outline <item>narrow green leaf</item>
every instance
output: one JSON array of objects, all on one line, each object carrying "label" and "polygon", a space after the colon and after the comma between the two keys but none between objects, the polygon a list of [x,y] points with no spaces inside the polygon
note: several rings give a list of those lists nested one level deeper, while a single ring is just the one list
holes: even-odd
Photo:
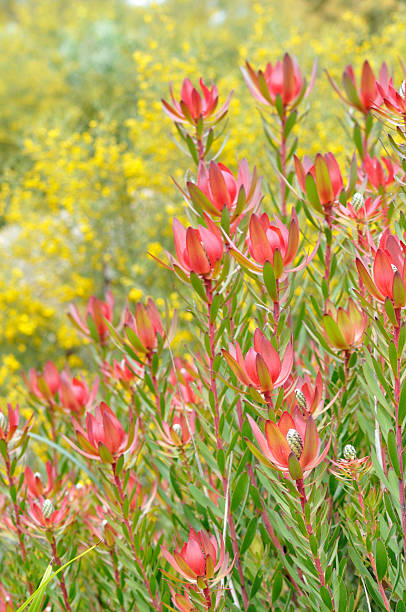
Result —
[{"label": "narrow green leaf", "polygon": [[396,438],[395,433],[392,429],[388,431],[388,436],[387,443],[389,456],[393,467],[396,474],[399,479],[401,478],[401,474],[398,453],[397,454]]},{"label": "narrow green leaf", "polygon": [[382,581],[387,571],[388,567],[388,558],[386,549],[384,543],[380,539],[376,541],[375,552],[375,557],[377,573],[379,581]]}]

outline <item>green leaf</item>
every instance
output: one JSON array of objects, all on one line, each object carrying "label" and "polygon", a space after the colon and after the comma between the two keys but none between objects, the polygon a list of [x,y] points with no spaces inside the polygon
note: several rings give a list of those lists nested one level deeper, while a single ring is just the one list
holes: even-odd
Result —
[{"label": "green leaf", "polygon": [[385,575],[387,571],[388,567],[388,558],[386,549],[384,543],[380,539],[376,541],[375,553],[375,557],[377,573],[379,581],[381,582]]},{"label": "green leaf", "polygon": [[392,340],[389,344],[389,359],[392,370],[395,376],[397,375],[397,351],[395,343]]},{"label": "green leaf", "polygon": [[241,474],[238,480],[235,488],[232,495],[230,508],[232,513],[236,510],[243,499],[244,499],[249,482],[249,477],[247,471]]},{"label": "green leaf", "polygon": [[385,311],[392,325],[397,326],[397,323],[395,311],[392,301],[390,298],[386,298],[384,308],[385,306]]},{"label": "green leaf", "polygon": [[265,286],[272,300],[276,302],[278,298],[278,294],[277,290],[276,279],[274,271],[272,264],[268,261],[266,261],[263,268],[263,277]]},{"label": "green leaf", "polygon": [[330,594],[328,590],[325,586],[320,586],[320,594],[323,601],[328,608],[329,610],[333,610],[333,603]]},{"label": "green leaf", "polygon": [[279,572],[275,573],[273,582],[272,587],[272,603],[275,604],[281,592],[283,584],[283,579],[281,573],[278,571]]},{"label": "green leaf", "polygon": [[399,424],[402,425],[406,415],[406,379],[402,384],[399,401],[398,420]]},{"label": "green leaf", "polygon": [[390,459],[395,472],[399,479],[401,478],[401,474],[398,454],[397,452],[396,439],[395,432],[391,429],[388,433],[387,446]]},{"label": "green leaf", "polygon": [[318,194],[315,182],[313,177],[310,173],[306,175],[306,180],[305,184],[307,197],[310,204],[317,212],[322,213],[323,211]]},{"label": "green leaf", "polygon": [[245,553],[249,548],[255,536],[257,527],[258,517],[253,517],[248,525],[241,545],[240,552],[241,555]]},{"label": "green leaf", "polygon": [[298,480],[303,479],[303,472],[299,462],[296,456],[292,453],[290,453],[288,460],[289,473],[293,480]]},{"label": "green leaf", "polygon": [[207,302],[207,298],[205,289],[202,282],[198,276],[195,272],[191,272],[190,275],[190,280],[192,285],[196,292],[203,301]]},{"label": "green leaf", "polygon": [[291,131],[295,124],[298,115],[297,111],[292,111],[286,120],[284,134],[285,140],[287,139]]}]

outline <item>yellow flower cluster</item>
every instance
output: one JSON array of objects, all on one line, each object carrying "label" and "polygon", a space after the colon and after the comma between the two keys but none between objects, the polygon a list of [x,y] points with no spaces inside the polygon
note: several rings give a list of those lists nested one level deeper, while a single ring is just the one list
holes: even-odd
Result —
[{"label": "yellow flower cluster", "polygon": [[[304,73],[309,79],[314,58],[319,57],[318,79],[309,100],[311,110],[300,128],[299,154],[332,151],[344,163],[352,153],[345,131],[338,126],[337,115],[345,122],[342,105],[323,73],[324,68],[339,82],[346,63],[352,63],[358,73],[364,59],[369,58],[375,70],[384,59],[401,82],[402,77],[396,58],[406,56],[406,7],[390,0],[377,3],[363,0],[352,10],[353,3],[336,0],[322,4],[307,0],[266,1],[232,0],[205,6],[181,0],[155,4],[93,0],[70,3],[59,0],[14,3],[13,12],[0,7],[0,56],[2,117],[0,121],[0,251],[0,388],[14,397],[18,372],[54,359],[59,365],[81,366],[78,337],[64,316],[70,301],[85,302],[92,292],[102,296],[107,285],[112,287],[122,305],[127,294],[131,303],[146,295],[168,295],[173,291],[172,280],[164,271],[157,272],[155,263],[146,253],[162,257],[162,246],[172,248],[171,221],[182,210],[181,197],[170,177],[181,183],[191,163],[175,144],[176,132],[162,110],[160,98],[167,98],[169,81],[177,94],[184,77],[217,81],[221,102],[234,89],[227,128],[228,138],[220,159],[235,169],[239,158],[246,157],[272,182],[272,169],[267,158],[260,116],[238,69],[247,58],[256,69],[281,58],[285,50],[296,55]],[[170,312],[183,306],[175,292],[170,299]],[[177,341],[181,344],[188,339],[188,331],[181,331]],[[180,316],[187,325],[189,313]]]}]

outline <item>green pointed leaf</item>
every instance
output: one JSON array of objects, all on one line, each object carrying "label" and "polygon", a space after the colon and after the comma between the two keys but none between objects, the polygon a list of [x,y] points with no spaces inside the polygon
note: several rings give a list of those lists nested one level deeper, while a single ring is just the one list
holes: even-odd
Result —
[{"label": "green pointed leaf", "polygon": [[395,432],[391,429],[388,433],[387,445],[389,454],[390,460],[395,472],[399,479],[401,478],[401,474],[398,454],[397,452],[396,439]]},{"label": "green pointed leaf", "polygon": [[375,557],[377,573],[379,581],[382,581],[387,571],[388,567],[388,558],[385,546],[381,539],[376,541],[375,552]]}]

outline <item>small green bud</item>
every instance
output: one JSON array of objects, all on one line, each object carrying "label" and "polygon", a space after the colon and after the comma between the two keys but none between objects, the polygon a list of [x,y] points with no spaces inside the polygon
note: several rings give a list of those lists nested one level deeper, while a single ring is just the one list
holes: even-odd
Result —
[{"label": "small green bud", "polygon": [[347,461],[353,461],[353,460],[357,459],[357,454],[356,450],[354,446],[350,444],[347,444],[344,448],[343,453],[344,459]]},{"label": "small green bud", "polygon": [[301,437],[299,433],[295,429],[291,428],[286,435],[286,439],[291,450],[296,457],[300,460],[303,450],[303,442]]},{"label": "small green bud", "polygon": [[353,208],[355,212],[357,212],[363,207],[365,202],[363,194],[359,192],[355,192],[352,198],[351,203]]},{"label": "small green bud", "polygon": [[44,518],[46,519],[50,518],[55,510],[54,506],[51,500],[47,499],[45,499],[42,506],[42,513]]},{"label": "small green bud", "polygon": [[303,393],[300,389],[296,389],[295,392],[296,399],[299,406],[301,408],[304,410],[308,410],[307,409],[306,399]]}]

